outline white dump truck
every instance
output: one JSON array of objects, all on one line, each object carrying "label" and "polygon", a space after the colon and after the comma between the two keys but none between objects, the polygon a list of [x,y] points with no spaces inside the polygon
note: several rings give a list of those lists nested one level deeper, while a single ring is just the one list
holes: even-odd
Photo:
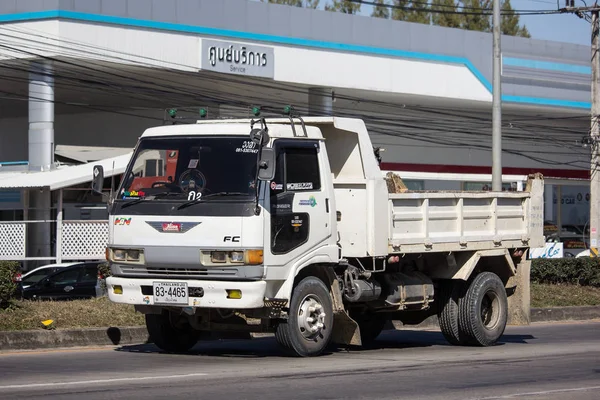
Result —
[{"label": "white dump truck", "polygon": [[[529,280],[528,248],[543,247],[543,177],[533,174],[522,192],[404,191],[400,177],[383,174],[364,122],[358,118],[284,116],[271,119],[198,120],[188,124],[174,124],[148,128],[140,138],[120,184],[109,201],[110,225],[107,255],[112,274],[107,279],[108,297],[114,302],[134,305],[145,317],[150,339],[163,351],[186,352],[202,338],[250,336],[252,332],[273,332],[279,345],[296,356],[317,356],[330,344],[363,345],[375,339],[390,320],[414,325],[436,315],[445,338],[452,344],[490,346],[502,336],[508,321],[528,323]],[[92,189],[99,194],[103,186],[103,167],[95,165]]]}]

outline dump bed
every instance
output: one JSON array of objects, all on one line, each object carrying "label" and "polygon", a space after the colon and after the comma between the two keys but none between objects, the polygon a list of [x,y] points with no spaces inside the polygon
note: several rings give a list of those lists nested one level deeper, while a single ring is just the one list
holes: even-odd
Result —
[{"label": "dump bed", "polygon": [[472,192],[466,191],[452,192],[440,191],[395,193],[389,194],[389,253],[407,253],[429,251],[454,251],[502,248],[544,247],[543,226],[543,180],[539,177],[531,177],[524,192]]}]

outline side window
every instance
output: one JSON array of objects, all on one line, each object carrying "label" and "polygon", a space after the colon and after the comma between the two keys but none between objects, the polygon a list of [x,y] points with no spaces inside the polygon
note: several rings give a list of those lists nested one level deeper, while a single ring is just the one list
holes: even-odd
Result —
[{"label": "side window", "polygon": [[71,284],[75,284],[79,278],[80,269],[75,268],[65,271],[61,272],[50,278],[51,283],[55,285]]},{"label": "side window", "polygon": [[312,191],[319,190],[321,185],[317,149],[312,147],[290,147],[283,148],[278,152],[276,160],[276,170],[274,178],[271,182],[271,195],[277,195],[285,191],[290,192]]},{"label": "side window", "polygon": [[320,189],[320,178],[317,149],[315,148],[288,148],[286,151],[286,191],[311,191]]},{"label": "side window", "polygon": [[96,283],[98,274],[98,270],[96,266],[94,265],[86,265],[83,270],[83,274],[80,280],[80,283]]}]

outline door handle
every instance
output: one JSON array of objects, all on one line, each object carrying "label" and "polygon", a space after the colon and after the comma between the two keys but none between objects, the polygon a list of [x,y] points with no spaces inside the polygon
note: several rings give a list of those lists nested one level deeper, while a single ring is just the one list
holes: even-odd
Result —
[{"label": "door handle", "polygon": [[325,201],[326,208],[326,212],[329,213],[329,198],[326,198]]},{"label": "door handle", "polygon": [[66,286],[64,289],[65,292],[69,292],[74,289],[72,286]]}]

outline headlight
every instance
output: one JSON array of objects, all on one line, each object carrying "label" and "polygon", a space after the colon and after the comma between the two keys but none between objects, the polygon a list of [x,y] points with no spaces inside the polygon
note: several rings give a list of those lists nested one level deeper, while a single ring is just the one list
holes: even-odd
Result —
[{"label": "headlight", "polygon": [[140,250],[128,250],[127,253],[127,260],[132,261],[139,261],[140,257]]},{"label": "headlight", "polygon": [[263,250],[253,249],[249,249],[247,250],[234,250],[228,251],[218,250],[212,251],[208,250],[202,251],[200,253],[201,264],[205,265],[220,264],[224,266],[231,265],[257,265],[263,263]]},{"label": "headlight", "polygon": [[237,263],[241,263],[244,262],[244,252],[242,251],[234,251],[230,253],[230,258],[231,262]]},{"label": "headlight", "polygon": [[122,262],[137,263],[142,264],[145,262],[144,257],[143,250],[139,249],[117,249],[113,248],[108,250],[108,257],[109,261],[116,262]]},{"label": "headlight", "polygon": [[118,261],[125,261],[127,257],[127,253],[126,250],[118,249],[113,249],[113,260]]},{"label": "headlight", "polygon": [[222,251],[215,251],[211,253],[211,261],[215,263],[223,263],[227,262],[227,253]]}]

